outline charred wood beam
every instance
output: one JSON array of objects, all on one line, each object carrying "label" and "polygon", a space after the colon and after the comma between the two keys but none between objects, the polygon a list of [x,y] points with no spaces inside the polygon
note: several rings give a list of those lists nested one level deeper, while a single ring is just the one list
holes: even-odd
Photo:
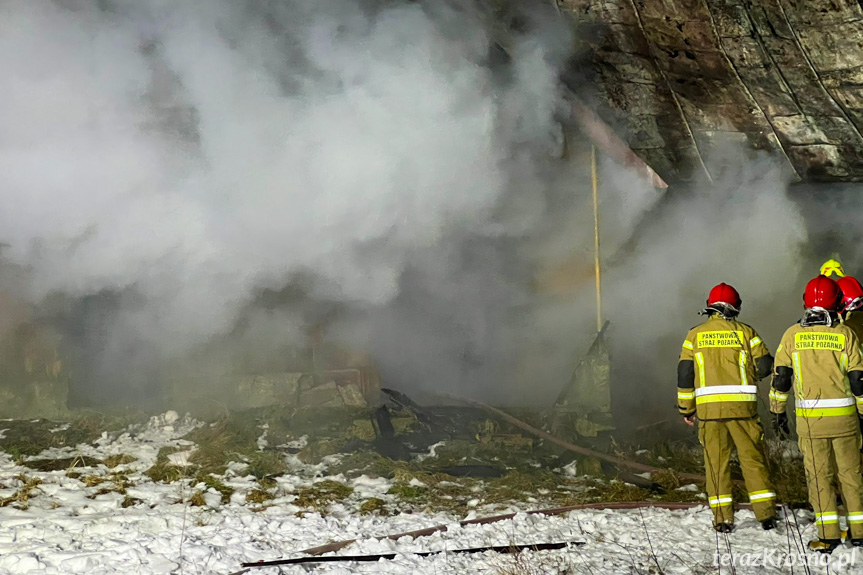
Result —
[{"label": "charred wood beam", "polygon": [[561,542],[559,543],[545,543],[520,545],[490,546],[466,549],[442,550],[423,552],[410,552],[379,554],[343,556],[332,556],[322,557],[316,556],[249,563],[243,563],[242,566],[248,568],[260,568],[274,566],[311,564],[316,563],[356,562],[377,562],[383,559],[391,560],[400,555],[411,555],[419,557],[426,557],[442,553],[463,554],[473,554],[487,552],[502,553],[500,554],[518,553],[525,550],[537,551],[556,550],[584,544],[583,542]]},{"label": "charred wood beam", "polygon": [[567,96],[571,109],[570,120],[575,122],[591,141],[597,147],[621,165],[632,168],[651,182],[654,188],[667,189],[669,185],[623,141],[598,115],[589,108],[587,104],[570,91]]},{"label": "charred wood beam", "polygon": [[[498,409],[474,400],[447,395],[450,399],[457,400],[491,413],[513,425],[536,436],[576,453],[594,458],[623,467],[649,473],[660,471],[658,468],[626,459],[597,452],[568,442],[536,428]],[[706,478],[702,475],[685,473],[678,473],[678,477],[688,481],[705,482]]]},{"label": "charred wood beam", "polygon": [[[629,501],[631,502],[607,502],[583,504],[578,505],[529,511],[525,512],[529,515],[556,516],[579,510],[628,510],[646,508],[651,508],[673,510],[691,509],[706,506],[703,502]],[[435,533],[448,531],[448,525],[439,525],[423,529],[373,538],[377,540],[396,540],[406,537],[416,538],[429,536]],[[302,550],[295,553],[315,556],[338,551],[358,541],[356,538],[327,544]],[[478,525],[485,525],[512,519],[518,513],[510,513],[501,515],[461,521],[459,526]],[[740,504],[741,508],[748,509],[752,507],[748,504]]]}]

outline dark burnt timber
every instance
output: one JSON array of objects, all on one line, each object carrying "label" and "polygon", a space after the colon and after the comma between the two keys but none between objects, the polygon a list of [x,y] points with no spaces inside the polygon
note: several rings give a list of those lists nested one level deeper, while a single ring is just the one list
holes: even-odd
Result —
[{"label": "dark burnt timber", "polygon": [[[578,510],[630,510],[650,507],[672,510],[689,509],[701,507],[705,507],[705,503],[666,502],[644,501],[634,501],[630,502],[619,502],[584,504],[566,507],[528,511],[526,514],[552,516],[561,515]],[[295,553],[311,556],[318,556],[325,554],[338,551],[356,542],[356,539],[351,539],[302,550]],[[428,536],[438,532],[444,532],[448,530],[447,525],[440,525],[429,528],[373,538],[377,540],[389,539],[395,541],[404,537],[418,538]],[[319,560],[314,562],[314,557],[241,564],[245,569],[230,575],[241,575],[250,569],[275,565],[286,565],[280,561],[302,561],[306,563],[323,562]],[[490,524],[514,518],[516,513],[461,521],[460,526]],[[462,552],[479,552],[488,550],[505,549],[509,552],[516,550],[531,549],[542,550],[540,545],[526,545],[524,546],[509,546],[497,548],[482,548],[478,550],[467,550]],[[568,545],[581,545],[581,542],[565,543],[543,544],[545,549],[562,548]],[[425,556],[440,553],[445,551],[425,552]],[[752,508],[747,504],[741,504],[740,508]],[[376,557],[384,559],[389,557],[381,555]],[[547,545],[559,545],[562,547],[551,547]],[[334,558],[338,560],[347,560],[339,558]]]},{"label": "dark burnt timber", "polygon": [[858,0],[557,0],[561,11],[576,20],[578,39],[589,54],[592,88],[587,90],[571,81],[569,87],[586,98],[601,118],[610,124],[635,153],[671,184],[717,174],[723,151],[733,144],[768,150],[783,158],[792,176],[801,181],[863,181],[863,8]]},{"label": "dark burnt timber", "polygon": [[249,563],[243,563],[241,567],[250,568],[260,568],[274,566],[320,563],[353,562],[377,562],[381,560],[391,560],[400,555],[409,555],[424,557],[443,553],[460,554],[472,554],[490,552],[505,554],[516,553],[527,550],[535,551],[556,550],[584,544],[583,542],[563,542],[561,543],[548,543],[521,545],[494,546],[466,549],[444,550],[424,552],[412,552],[348,556],[306,557]]},{"label": "dark burnt timber", "polygon": [[[553,443],[573,452],[595,458],[614,465],[642,472],[652,473],[660,470],[655,467],[622,458],[601,453],[575,445],[536,428],[496,408],[477,401],[448,394],[442,397],[461,402],[471,406],[476,407],[496,416],[513,425],[536,436]],[[703,482],[707,479],[702,475],[686,473],[678,473],[678,477],[685,480],[699,482]],[[735,483],[741,483],[738,479]]]}]

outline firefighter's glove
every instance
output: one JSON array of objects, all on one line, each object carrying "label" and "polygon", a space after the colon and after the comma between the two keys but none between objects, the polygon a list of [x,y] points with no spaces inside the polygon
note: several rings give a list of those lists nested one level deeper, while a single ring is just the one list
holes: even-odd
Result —
[{"label": "firefighter's glove", "polygon": [[790,432],[787,413],[772,413],[773,421],[773,429],[780,438],[784,440],[790,437]]}]

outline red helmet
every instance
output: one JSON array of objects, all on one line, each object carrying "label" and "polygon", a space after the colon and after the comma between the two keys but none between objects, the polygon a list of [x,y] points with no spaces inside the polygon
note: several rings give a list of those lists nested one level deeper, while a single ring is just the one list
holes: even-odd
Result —
[{"label": "red helmet", "polygon": [[839,284],[835,281],[823,275],[819,275],[808,283],[805,289],[803,298],[805,307],[810,308],[817,307],[833,311],[837,311],[840,306],[842,293]]},{"label": "red helmet", "polygon": [[710,292],[707,301],[707,307],[712,306],[716,304],[723,303],[730,306],[736,310],[739,310],[742,302],[739,294],[735,288],[725,283],[722,283],[712,288]]},{"label": "red helmet", "polygon": [[[843,309],[847,308],[853,304],[857,300],[863,297],[863,287],[856,278],[850,276],[846,276],[836,280],[842,292],[842,305]],[[859,301],[857,306],[851,306],[855,309],[861,305]]]}]

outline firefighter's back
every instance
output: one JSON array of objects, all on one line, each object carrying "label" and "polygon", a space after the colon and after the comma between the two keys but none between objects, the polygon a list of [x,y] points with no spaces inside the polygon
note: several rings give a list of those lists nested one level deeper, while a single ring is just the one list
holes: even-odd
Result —
[{"label": "firefighter's back", "polygon": [[703,420],[749,418],[757,414],[757,381],[755,361],[768,353],[761,339],[752,327],[736,320],[716,315],[689,331],[684,344],[685,348],[690,347],[695,366],[695,394],[698,417]]},{"label": "firefighter's back", "polygon": [[788,365],[794,372],[793,384],[796,397],[796,413],[798,421],[798,434],[814,437],[839,437],[860,432],[855,398],[851,391],[847,376],[849,358],[859,353],[859,342],[852,329],[847,325],[839,323],[834,325],[804,325],[796,324],[787,330],[777,351],[777,365]]}]

